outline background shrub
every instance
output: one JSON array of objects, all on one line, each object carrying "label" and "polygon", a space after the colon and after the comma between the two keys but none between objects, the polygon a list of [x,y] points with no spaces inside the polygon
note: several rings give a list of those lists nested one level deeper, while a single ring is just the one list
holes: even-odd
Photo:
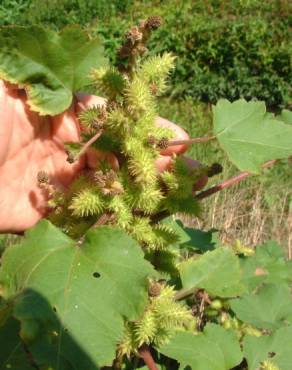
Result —
[{"label": "background shrub", "polygon": [[133,0],[46,0],[2,0],[0,6],[0,25],[17,24],[22,24],[26,25],[31,23],[42,24],[49,26],[55,29],[61,28],[69,24],[77,23],[83,25],[89,25],[94,19],[99,18],[100,20],[114,16],[119,12],[125,12],[133,4]]},{"label": "background shrub", "polygon": [[116,47],[128,26],[154,12],[164,16],[164,26],[153,36],[151,48],[155,52],[172,51],[177,57],[177,67],[173,77],[174,90],[170,93],[176,97],[191,96],[202,101],[215,103],[221,97],[233,100],[240,98],[264,100],[272,110],[292,105],[292,92],[291,88],[292,74],[292,46],[291,39],[292,13],[292,3],[288,0],[268,0],[264,2],[257,0],[228,0],[222,1],[210,0],[186,1],[174,0],[110,0],[3,0],[0,9],[0,24],[17,24],[39,23],[56,28],[60,28],[68,24],[77,23],[88,26],[91,32],[98,33],[104,38],[107,54],[114,61]]},{"label": "background shrub", "polygon": [[[249,100],[253,98],[264,100],[271,109],[276,109],[284,106],[288,107],[291,103],[292,96],[291,91],[292,69],[291,65],[292,45],[291,41],[292,7],[288,1],[280,1],[270,0],[264,6],[258,1],[249,6],[245,5],[238,1],[184,1],[168,0],[155,3],[159,13],[164,17],[164,26],[153,36],[151,48],[154,52],[172,51],[177,57],[177,67],[173,77],[173,84],[175,88],[171,94],[177,97],[191,96],[199,100],[213,103],[223,97],[233,100],[243,97]],[[109,19],[97,25],[97,31],[105,37],[108,55],[113,61],[117,37],[121,37],[131,21],[120,16],[119,21],[115,19]],[[153,11],[146,2],[132,9],[132,18],[136,20]]]},{"label": "background shrub", "polygon": [[177,97],[190,96],[202,101],[214,103],[221,97],[233,100],[243,97],[248,100],[254,98],[265,101],[272,110],[292,105],[292,92],[291,88],[292,74],[291,58],[292,52],[291,34],[292,18],[292,3],[288,0],[269,0],[264,2],[257,0],[228,0],[222,1],[210,0],[186,1],[174,0],[153,0],[149,1],[115,0],[3,0],[0,7],[0,24],[19,24],[40,23],[58,29],[68,24],[77,23],[88,26],[91,31],[99,34],[104,38],[107,53],[111,60],[115,60],[115,50],[126,29],[132,24],[155,11],[164,17],[164,25],[155,35],[152,41],[153,52],[173,51],[177,57],[177,67],[173,77],[173,89],[171,94]]}]

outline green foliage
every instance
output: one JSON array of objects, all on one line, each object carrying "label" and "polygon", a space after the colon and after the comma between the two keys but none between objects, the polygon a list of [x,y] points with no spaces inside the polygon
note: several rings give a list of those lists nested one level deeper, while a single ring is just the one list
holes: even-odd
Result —
[{"label": "green foliage", "polygon": [[35,26],[26,28],[18,27],[7,27],[0,30],[1,49],[0,58],[0,77],[13,83],[16,83],[26,88],[28,95],[28,103],[31,109],[38,112],[43,115],[47,114],[55,115],[64,111],[71,105],[73,94],[89,83],[88,76],[91,68],[105,64],[106,60],[103,56],[103,49],[98,39],[90,40],[85,32],[78,27],[71,27],[64,29],[61,33],[57,33]]},{"label": "green foliage", "polygon": [[257,248],[251,258],[246,258],[241,261],[245,283],[250,291],[252,291],[262,285],[263,283],[268,284],[280,284],[284,283],[289,284],[292,280],[292,265],[291,260],[287,262],[283,251],[275,242],[269,242],[264,245]]},{"label": "green foliage", "polygon": [[[80,116],[82,143],[68,146],[74,161],[94,142],[95,148],[106,150],[105,159],[76,179],[66,191],[58,190],[49,176],[39,182],[42,189],[50,188],[50,221],[41,221],[25,234],[18,244],[6,248],[0,261],[0,339],[12,324],[11,336],[0,356],[1,362],[7,367],[9,360],[20,370],[19,358],[26,367],[24,352],[27,354],[28,367],[50,370],[97,370],[107,365],[118,369],[136,369],[144,351],[151,361],[150,347],[162,368],[177,369],[176,360],[181,368],[189,367],[194,370],[230,370],[231,368],[244,369],[246,360],[252,370],[256,366],[262,370],[286,369],[287,347],[281,348],[280,334],[285,332],[289,338],[292,324],[291,264],[272,242],[253,251],[239,242],[220,246],[213,231],[198,231],[184,226],[170,217],[177,213],[201,215],[198,199],[194,197],[194,183],[206,175],[208,166],[192,168],[178,155],[172,155],[172,165],[161,174],[156,165],[164,144],[167,148],[172,137],[170,130],[158,128],[155,119],[157,114],[156,95],[165,92],[167,78],[173,67],[173,57],[168,53],[157,57],[144,58],[146,40],[161,21],[155,16],[133,28],[125,35],[125,41],[119,50],[116,66],[92,68],[101,63],[93,58],[100,46],[89,47],[96,41],[86,39],[76,28],[66,28],[60,35],[38,27],[1,29],[8,44],[11,40],[20,46],[9,50],[5,46],[0,54],[5,62],[4,77],[20,84],[31,83],[30,90],[42,99],[32,99],[34,108],[43,113],[58,113],[70,105],[74,91],[88,81],[89,70],[92,84],[105,93],[105,105],[87,109]],[[285,123],[266,113],[263,103],[220,101],[214,110],[215,120],[214,130],[219,142],[240,169],[257,172],[266,160],[291,155],[290,115],[285,110],[280,117]],[[49,59],[42,58],[31,46],[37,45],[32,30],[40,32],[36,36],[47,41],[41,45]],[[58,49],[61,44],[61,56],[50,53],[55,42]],[[55,65],[62,62],[61,72],[67,76],[64,83]],[[77,72],[66,59],[70,54],[76,64]],[[115,156],[115,165],[106,160],[106,154]],[[14,50],[30,51],[28,59]],[[48,83],[40,86],[39,76]],[[256,353],[252,343],[260,343]],[[242,143],[234,150],[233,142]],[[124,59],[121,50],[128,53]],[[60,92],[67,93],[65,100]],[[245,158],[251,152],[253,158]],[[18,345],[24,343],[24,351]]]},{"label": "green foliage", "polygon": [[261,164],[266,161],[274,159],[289,157],[292,153],[292,127],[282,122],[275,119],[273,115],[266,113],[265,106],[262,102],[247,102],[243,100],[239,100],[233,103],[231,103],[226,100],[220,100],[214,108],[214,131],[219,142],[222,147],[227,153],[230,159],[240,170],[255,173],[259,173]]},{"label": "green foliage", "polygon": [[[199,254],[180,266],[182,285],[187,288],[191,287],[194,293],[203,288],[210,297],[217,296],[203,312],[205,318],[215,322],[206,325],[202,333],[198,333],[196,327],[198,317],[193,317],[187,305],[195,306],[187,300],[183,305],[176,301],[176,289],[164,283],[150,282],[150,297],[146,304],[146,276],[154,276],[149,265],[144,260],[137,244],[122,232],[110,227],[104,227],[88,233],[82,246],[74,246],[75,242],[44,221],[28,233],[23,242],[8,249],[3,258],[0,279],[4,297],[12,302],[13,316],[21,322],[20,335],[37,362],[50,364],[52,368],[65,369],[73,361],[81,369],[96,368],[97,364],[109,364],[114,355],[114,343],[118,343],[118,356],[135,354],[141,344],[155,345],[158,351],[171,358],[177,359],[182,366],[205,370],[228,370],[239,364],[245,355],[251,369],[274,364],[285,370],[288,356],[287,347],[277,344],[284,335],[276,330],[280,326],[289,333],[292,314],[292,304],[288,287],[292,277],[282,279],[282,285],[264,285],[251,293],[243,294],[242,285],[248,281],[239,271],[239,260],[245,270],[247,261],[252,266],[281,266],[281,271],[289,271],[281,249],[275,244],[258,247],[251,256],[242,258],[228,249],[219,246],[203,255]],[[196,239],[188,239],[182,228],[180,243],[196,246]],[[113,310],[128,318],[124,330]],[[182,266],[188,263],[193,266],[187,276]],[[92,317],[93,312],[99,320],[93,327]],[[236,285],[240,287],[236,293],[227,287]],[[275,361],[270,362],[270,352],[276,352]],[[18,361],[20,354],[12,355],[10,361]],[[0,334],[4,335],[7,326],[12,321],[8,320]],[[242,297],[236,299],[226,298],[235,294]],[[244,353],[239,349],[242,340],[244,344]],[[53,271],[52,278],[47,276],[48,271]],[[49,354],[43,346],[50,347]],[[82,328],[78,323],[82,316]],[[1,351],[4,361],[6,352]],[[59,268],[54,269],[57,260]],[[53,289],[57,282],[58,290]],[[169,220],[165,225],[172,225]]]},{"label": "green foliage", "polygon": [[273,364],[278,367],[272,367],[268,368],[263,367],[264,370],[289,370],[291,366],[292,356],[290,344],[292,339],[292,327],[287,327],[285,328],[281,328],[274,332],[274,334],[270,336],[263,336],[259,338],[247,336],[244,342],[244,353],[250,370],[257,370],[261,364],[265,362],[269,362]]},{"label": "green foliage", "polygon": [[280,116],[278,118],[280,119],[287,124],[292,124],[292,112],[286,109],[283,109]]},{"label": "green foliage", "polygon": [[35,321],[41,328],[36,334],[32,344],[27,343],[35,357],[40,359],[47,354],[42,346],[48,346],[51,353],[50,361],[58,368],[57,364],[64,359],[73,367],[78,364],[78,369],[87,369],[85,359],[81,352],[72,354],[74,347],[66,336],[67,331],[92,360],[96,369],[102,365],[110,364],[115,355],[115,346],[123,331],[123,317],[133,320],[137,319],[142,312],[147,298],[147,290],[146,277],[152,274],[151,266],[143,259],[143,254],[137,243],[121,231],[105,227],[90,231],[81,247],[76,246],[74,242],[46,221],[42,221],[33,230],[29,231],[22,243],[9,249],[3,259],[0,279],[5,299],[14,299],[14,315],[23,325],[28,320]]},{"label": "green foliage", "polygon": [[85,25],[94,21],[95,18],[112,17],[121,12],[124,13],[128,11],[133,2],[132,0],[112,0],[110,3],[105,0],[3,0],[0,5],[0,24],[3,25],[17,24],[21,25],[40,24],[48,26],[51,28],[58,29],[70,24],[77,24]]},{"label": "green foliage", "polygon": [[[70,24],[78,23],[87,26],[93,33],[98,33],[103,37],[107,54],[112,62],[116,60],[116,49],[122,39],[124,33],[133,21],[137,21],[153,11],[153,7],[164,17],[164,24],[150,42],[151,48],[160,53],[171,51],[178,57],[176,61],[177,67],[172,77],[173,87],[172,94],[176,96],[191,96],[197,99],[214,103],[221,98],[226,98],[232,101],[239,98],[264,100],[268,107],[278,108],[291,105],[291,45],[289,34],[291,23],[291,2],[286,0],[282,1],[270,0],[263,4],[259,0],[252,1],[230,0],[222,2],[200,0],[195,2],[191,0],[182,2],[177,0],[151,1],[113,0],[109,2],[104,0],[2,0],[0,7],[0,24],[19,24],[23,25],[36,24],[46,25],[58,29]],[[132,20],[128,19],[130,13]]]},{"label": "green foliage", "polygon": [[1,369],[29,370],[33,370],[34,368],[29,362],[27,354],[24,349],[18,334],[20,326],[18,322],[14,319],[10,318],[6,323],[4,327],[1,328],[0,333],[1,348],[0,355],[0,365]]},{"label": "green foliage", "polygon": [[[157,32],[150,43],[152,50],[159,53],[170,51],[177,56],[176,63],[176,69],[172,77],[173,88],[170,93],[176,97],[191,96],[199,100],[214,103],[222,97],[232,101],[241,98],[248,100],[255,98],[265,101],[268,107],[272,108],[287,107],[291,106],[292,91],[290,82],[292,77],[291,60],[291,44],[289,34],[289,30],[291,26],[291,3],[287,0],[279,2],[274,0],[269,0],[264,4],[258,0],[249,5],[245,2],[238,0],[230,0],[222,2],[209,0],[191,1],[168,0],[155,2],[141,1],[131,8],[132,16],[135,21],[152,11],[152,4],[164,19],[164,25]],[[116,46],[123,36],[124,31],[129,27],[129,21],[125,20],[125,15],[109,18],[97,24],[96,31],[104,37],[107,53],[110,59],[114,62]]]},{"label": "green foliage", "polygon": [[202,333],[195,335],[191,333],[179,333],[167,344],[161,347],[160,351],[167,356],[178,360],[182,369],[189,365],[192,369],[201,370],[227,370],[239,365],[242,359],[242,354],[238,343],[236,337],[233,332],[227,331],[219,326],[212,324],[208,324]]},{"label": "green foliage", "polygon": [[190,95],[204,101],[214,102],[223,97],[233,101],[242,97],[249,100],[253,98],[266,101],[268,106],[273,107],[291,104],[292,93],[290,83],[292,71],[291,66],[291,44],[288,37],[290,21],[291,5],[289,1],[279,2],[271,0],[263,4],[258,1],[253,2],[254,6],[246,6],[244,2],[230,0],[223,3],[214,1],[186,1],[182,4],[175,1],[168,1],[161,11],[165,17],[165,26],[157,35],[157,40],[163,39],[164,43],[158,47],[158,51],[166,48],[174,52],[178,57],[178,63],[173,83],[175,87],[174,94],[179,95]]},{"label": "green foliage", "polygon": [[197,256],[182,263],[179,268],[183,287],[184,289],[201,288],[205,289],[212,295],[223,297],[230,297],[239,295],[243,293],[244,287],[241,281],[242,277],[238,259],[229,248],[219,248],[215,250],[207,252],[203,255],[199,257]]},{"label": "green foliage", "polygon": [[290,290],[286,283],[282,285],[269,284],[265,285],[255,292],[246,294],[239,298],[231,301],[231,308],[239,319],[258,328],[265,329],[274,329],[286,324],[292,314],[292,310]]}]

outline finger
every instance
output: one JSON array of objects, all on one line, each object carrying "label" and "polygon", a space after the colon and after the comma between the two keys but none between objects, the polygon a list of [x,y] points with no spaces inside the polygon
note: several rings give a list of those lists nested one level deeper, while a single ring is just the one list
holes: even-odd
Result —
[{"label": "finger", "polygon": [[76,93],[76,99],[68,110],[56,116],[52,117],[53,129],[54,135],[64,142],[78,142],[80,139],[80,126],[78,120],[78,115],[85,109],[97,105],[101,105],[105,104],[105,99],[94,95],[90,95],[81,93]]},{"label": "finger", "polygon": [[170,156],[166,156],[160,155],[156,160],[155,162],[156,168],[159,174],[167,170],[171,170],[172,168],[173,163],[174,159]]},{"label": "finger", "polygon": [[[190,170],[202,167],[202,164],[198,161],[185,156],[183,156],[181,157],[186,164]],[[203,175],[194,185],[192,190],[197,191],[203,188],[207,184],[208,180],[208,179],[207,175]]]},{"label": "finger", "polygon": [[53,127],[53,135],[59,139],[63,142],[78,142],[80,139],[80,129],[78,121],[76,116],[75,109],[74,105],[72,104],[69,109],[62,113],[51,118]]},{"label": "finger", "polygon": [[[174,132],[174,136],[171,140],[187,140],[189,139],[189,135],[180,127],[174,123],[168,120],[161,117],[157,117],[156,119],[156,123],[158,126],[168,128]],[[188,146],[184,144],[179,144],[181,145],[169,146],[168,148],[164,149],[160,152],[160,154],[165,155],[180,154],[184,153],[188,148]]]},{"label": "finger", "polygon": [[15,112],[14,101],[17,97],[17,92],[9,89],[9,87],[3,82],[5,81],[0,80],[0,166],[6,160],[7,154],[9,150],[10,140],[11,142],[13,131],[13,119]]}]

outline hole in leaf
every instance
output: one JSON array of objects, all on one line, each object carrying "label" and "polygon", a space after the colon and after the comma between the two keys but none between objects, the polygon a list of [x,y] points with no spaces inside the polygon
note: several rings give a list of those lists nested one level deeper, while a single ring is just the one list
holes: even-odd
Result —
[{"label": "hole in leaf", "polygon": [[54,313],[55,312],[57,312],[57,310],[55,306],[53,308]]},{"label": "hole in leaf", "polygon": [[99,278],[101,276],[100,273],[96,272],[94,272],[93,275],[94,278]]},{"label": "hole in leaf", "polygon": [[269,358],[273,358],[276,354],[275,352],[269,352],[268,354]]}]

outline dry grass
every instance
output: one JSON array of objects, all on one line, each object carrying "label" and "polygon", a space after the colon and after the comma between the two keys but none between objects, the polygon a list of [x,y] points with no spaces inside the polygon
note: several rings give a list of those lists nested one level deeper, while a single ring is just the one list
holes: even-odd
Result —
[{"label": "dry grass", "polygon": [[[205,230],[214,229],[218,230],[220,239],[224,243],[231,243],[238,239],[245,245],[252,246],[260,245],[269,240],[275,240],[286,249],[289,258],[292,258],[292,209],[289,205],[291,196],[291,191],[286,188],[281,189],[282,196],[274,204],[267,206],[264,197],[264,186],[257,182],[249,181],[248,185],[243,183],[239,184],[215,194],[203,201],[203,219],[198,219],[186,220],[187,223],[193,227]],[[279,191],[278,188],[273,191]]]}]

